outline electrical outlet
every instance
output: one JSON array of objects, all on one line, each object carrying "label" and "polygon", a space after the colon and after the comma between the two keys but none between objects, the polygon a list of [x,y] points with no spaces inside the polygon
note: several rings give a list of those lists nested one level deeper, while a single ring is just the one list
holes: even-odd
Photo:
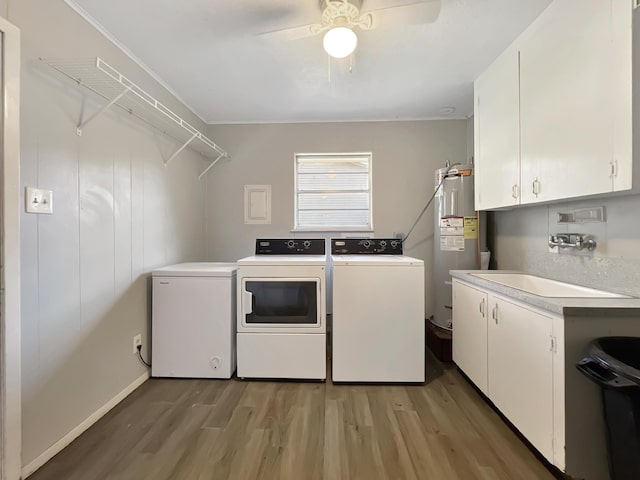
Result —
[{"label": "electrical outlet", "polygon": [[39,189],[30,187],[26,187],[25,192],[25,208],[27,213],[52,214],[53,212],[53,198],[52,191],[50,190]]},{"label": "electrical outlet", "polygon": [[141,346],[142,344],[142,338],[141,334],[138,334],[133,337],[133,353],[136,354],[138,353],[138,346]]}]

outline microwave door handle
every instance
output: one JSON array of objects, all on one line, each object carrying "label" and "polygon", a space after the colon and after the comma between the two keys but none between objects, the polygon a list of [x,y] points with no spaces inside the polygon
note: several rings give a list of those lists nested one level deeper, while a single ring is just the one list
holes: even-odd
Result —
[{"label": "microwave door handle", "polygon": [[253,296],[252,292],[248,291],[243,291],[243,313],[246,315],[250,314],[253,312],[252,307],[253,301]]}]

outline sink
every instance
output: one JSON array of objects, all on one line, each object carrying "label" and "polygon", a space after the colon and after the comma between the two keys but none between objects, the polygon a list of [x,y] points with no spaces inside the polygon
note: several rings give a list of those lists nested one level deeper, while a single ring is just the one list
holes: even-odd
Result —
[{"label": "sink", "polygon": [[590,288],[558,281],[523,273],[478,273],[471,276],[488,280],[493,282],[540,296],[547,297],[578,298],[632,298],[628,296]]}]

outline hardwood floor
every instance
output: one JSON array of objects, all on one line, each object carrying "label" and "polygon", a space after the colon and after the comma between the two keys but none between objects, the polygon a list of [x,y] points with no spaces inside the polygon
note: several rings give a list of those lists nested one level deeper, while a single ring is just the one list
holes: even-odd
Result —
[{"label": "hardwood floor", "polygon": [[151,379],[64,450],[29,478],[33,480],[203,480],[220,479],[337,480],[506,479],[554,479],[553,475],[535,457],[453,366],[442,367],[433,356],[428,357],[428,383],[416,386],[367,385],[334,385],[330,383],[250,381]]}]

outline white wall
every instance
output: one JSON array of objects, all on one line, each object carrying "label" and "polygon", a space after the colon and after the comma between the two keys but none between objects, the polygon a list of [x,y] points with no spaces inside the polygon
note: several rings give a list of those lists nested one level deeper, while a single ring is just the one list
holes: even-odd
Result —
[{"label": "white wall", "polygon": [[54,215],[21,214],[23,415],[23,465],[27,465],[147,371],[132,353],[132,335],[143,333],[144,353],[149,356],[149,270],[156,266],[182,261],[205,260],[204,219],[205,184],[196,178],[206,165],[199,156],[187,149],[165,169],[162,161],[178,146],[152,128],[120,112],[110,111],[86,127],[81,137],[76,136],[75,126],[82,111],[86,118],[104,103],[40,62],[37,57],[64,58],[101,57],[199,127],[204,128],[197,118],[60,0],[9,0],[9,20],[22,29],[23,49],[22,122],[22,186],[35,186],[54,190]]},{"label": "white wall", "polygon": [[[373,222],[376,236],[391,236],[395,232],[407,232],[433,192],[435,171],[447,162],[464,162],[467,153],[465,120],[446,121],[237,125],[215,125],[210,127],[210,134],[233,154],[233,159],[219,162],[207,179],[207,238],[208,258],[212,261],[233,261],[253,253],[255,239],[259,237],[292,237],[294,213],[294,153],[373,151],[372,169],[373,185]],[[430,208],[405,244],[405,253],[425,260],[426,272],[426,314],[431,315],[431,269],[433,254],[433,209]],[[245,184],[272,184],[272,225],[245,225],[243,217],[243,188]]]},{"label": "white wall", "polygon": [[[507,211],[493,213],[490,229],[490,246],[495,256],[495,268],[520,270],[548,277],[598,288],[610,289],[633,295],[640,295],[640,223],[637,218],[640,207],[640,195],[623,196],[567,202],[545,206],[524,207]],[[547,243],[549,233],[577,232],[593,235],[598,244],[594,252],[580,252],[570,249],[562,250],[558,253],[549,253]],[[557,224],[557,213],[579,208],[604,206],[606,210],[606,223]]]}]

